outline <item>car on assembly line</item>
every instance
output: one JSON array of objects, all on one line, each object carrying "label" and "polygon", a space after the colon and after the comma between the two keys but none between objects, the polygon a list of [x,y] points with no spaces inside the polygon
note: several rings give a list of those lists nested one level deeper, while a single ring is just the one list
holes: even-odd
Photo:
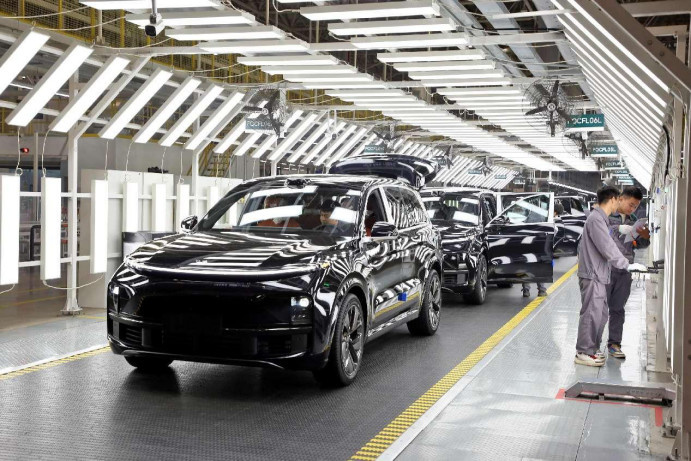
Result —
[{"label": "car on assembly line", "polygon": [[586,202],[582,197],[576,196],[558,196],[554,199],[560,202],[564,208],[564,213],[560,216],[564,229],[564,234],[558,247],[558,256],[569,256],[576,255],[582,234],[586,219],[590,211]]},{"label": "car on assembly line", "polygon": [[[553,248],[556,229],[553,216],[553,200],[551,194],[534,194],[515,196],[511,202],[503,199],[506,195],[484,190],[449,187],[430,187],[422,190],[421,194],[431,221],[441,232],[444,259],[443,270],[444,289],[461,295],[468,303],[483,304],[486,298],[488,284],[508,286],[515,282],[552,282],[553,272]],[[496,211],[503,201],[506,208],[497,215]]]},{"label": "car on assembly line", "polygon": [[178,360],[312,370],[319,381],[340,385],[350,385],[361,367],[365,343],[405,323],[412,335],[434,335],[440,322],[442,269],[439,232],[431,225],[417,190],[408,184],[417,181],[408,170],[410,181],[342,175],[306,175],[260,178],[244,182],[227,193],[199,222],[195,216],[182,221],[186,232],[152,241],[131,253],[116,272],[108,286],[108,338],[112,352],[123,355],[130,364],[141,369],[160,369]]}]

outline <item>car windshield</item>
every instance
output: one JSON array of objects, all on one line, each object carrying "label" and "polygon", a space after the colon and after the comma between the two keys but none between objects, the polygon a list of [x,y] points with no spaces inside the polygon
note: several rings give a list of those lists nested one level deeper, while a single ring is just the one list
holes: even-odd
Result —
[{"label": "car windshield", "polygon": [[299,184],[295,186],[282,182],[268,184],[264,182],[246,186],[241,186],[233,190],[215,205],[199,223],[198,231],[231,231],[251,234],[255,233],[327,235],[337,237],[352,237],[356,228],[361,191],[336,185]]},{"label": "car windshield", "polygon": [[479,224],[480,220],[480,203],[478,198],[471,194],[444,194],[440,196],[431,196],[423,197],[423,201],[427,210],[428,215],[432,222],[452,222],[456,224],[467,226],[475,226]]}]

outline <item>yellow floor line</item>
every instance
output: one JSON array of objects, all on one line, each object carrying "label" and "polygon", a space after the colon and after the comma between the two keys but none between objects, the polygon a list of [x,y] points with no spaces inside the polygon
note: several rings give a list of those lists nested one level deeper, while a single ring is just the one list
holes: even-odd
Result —
[{"label": "yellow floor line", "polygon": [[64,299],[66,295],[60,295],[62,296],[57,296],[41,298],[33,299],[12,303],[0,305],[0,308],[4,308],[16,306],[26,304],[35,303],[43,301],[59,299]]},{"label": "yellow floor line", "polygon": [[63,364],[71,362],[101,354],[110,350],[110,346],[101,348],[86,352],[76,354],[71,356],[65,357],[48,362],[0,375],[0,381],[6,380],[57,366]]},{"label": "yellow floor line", "polygon": [[[352,460],[362,460],[371,461],[377,458],[397,440],[400,435],[414,423],[481,360],[531,313],[544,301],[546,297],[538,297],[527,305],[489,338],[405,410],[350,458]],[[552,293],[577,271],[578,266],[575,265],[547,289],[548,294]]]}]

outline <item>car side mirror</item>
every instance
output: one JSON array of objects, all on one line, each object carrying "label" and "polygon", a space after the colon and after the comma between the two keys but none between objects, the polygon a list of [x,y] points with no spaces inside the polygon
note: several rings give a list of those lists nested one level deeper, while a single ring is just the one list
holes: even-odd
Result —
[{"label": "car side mirror", "polygon": [[388,238],[395,237],[399,234],[395,225],[384,221],[379,222],[375,222],[371,230],[371,237],[376,238]]},{"label": "car side mirror", "polygon": [[181,225],[183,232],[189,232],[197,225],[198,221],[198,217],[195,215],[186,218],[182,220]]}]

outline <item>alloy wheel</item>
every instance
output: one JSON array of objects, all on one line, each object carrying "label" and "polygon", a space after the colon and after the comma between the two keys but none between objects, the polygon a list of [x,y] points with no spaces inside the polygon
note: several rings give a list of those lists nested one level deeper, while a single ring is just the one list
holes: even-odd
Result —
[{"label": "alloy wheel", "polygon": [[488,284],[487,281],[487,266],[486,261],[482,255],[481,257],[479,267],[478,275],[480,284],[481,296],[484,299],[487,289]]},{"label": "alloy wheel", "polygon": [[440,280],[438,275],[435,271],[432,278],[430,281],[430,295],[429,316],[430,322],[434,330],[438,327],[440,320],[441,296],[441,285]]},{"label": "alloy wheel", "polygon": [[343,371],[351,379],[357,372],[361,362],[363,341],[364,337],[364,325],[360,311],[356,305],[352,304],[348,307],[348,311],[344,319],[341,338],[341,356]]}]

